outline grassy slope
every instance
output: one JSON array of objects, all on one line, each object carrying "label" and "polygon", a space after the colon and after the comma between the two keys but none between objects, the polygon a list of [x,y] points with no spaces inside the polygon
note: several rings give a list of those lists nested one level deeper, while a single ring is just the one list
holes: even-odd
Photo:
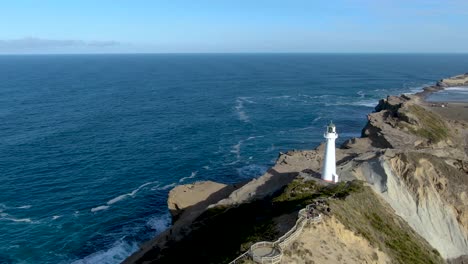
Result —
[{"label": "grassy slope", "polygon": [[420,106],[415,105],[411,105],[406,109],[401,109],[400,114],[408,116],[414,116],[418,121],[419,125],[416,127],[409,125],[405,124],[404,126],[412,133],[427,139],[432,143],[436,143],[442,140],[444,140],[449,136],[449,132],[443,120],[437,115],[427,110]]},{"label": "grassy slope", "polygon": [[[395,257],[396,262],[405,263],[440,263],[441,259],[432,249],[405,224],[397,221],[395,216],[387,211],[370,189],[364,188],[360,182],[342,183],[325,187],[317,185],[315,181],[302,182],[301,180],[295,180],[281,192],[273,197],[233,208],[218,208],[209,210],[202,215],[192,227],[192,231],[181,241],[174,243],[161,251],[154,250],[142,258],[140,262],[151,260],[155,263],[181,263],[185,262],[198,263],[227,263],[248,249],[251,244],[262,240],[274,241],[281,235],[277,231],[277,227],[272,219],[285,214],[296,214],[298,210],[318,198],[334,197],[339,198],[331,201],[335,214],[349,228],[361,234],[374,244]],[[402,261],[402,256],[409,253],[410,261]],[[374,214],[370,214],[368,208],[373,208]],[[392,221],[383,221],[391,218]]]},{"label": "grassy slope", "polygon": [[334,200],[329,203],[333,213],[346,227],[364,237],[374,246],[387,253],[395,263],[444,263],[438,252],[434,249],[405,222],[400,218],[394,214],[392,209],[383,201],[368,187],[364,187],[363,191],[351,195],[344,200]]}]

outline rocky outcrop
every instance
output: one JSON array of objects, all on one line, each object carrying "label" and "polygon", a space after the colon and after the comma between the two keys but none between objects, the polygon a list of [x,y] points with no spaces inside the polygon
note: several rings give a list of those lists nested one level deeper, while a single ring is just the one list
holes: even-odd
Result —
[{"label": "rocky outcrop", "polygon": [[192,211],[192,215],[196,209],[203,210],[211,204],[224,198],[232,192],[235,188],[235,186],[218,183],[211,181],[204,181],[191,184],[175,186],[169,193],[168,200],[168,207],[172,216],[173,222],[177,221],[183,213]]},{"label": "rocky outcrop", "polygon": [[317,150],[313,150],[311,151],[291,151],[284,153],[280,153],[278,158],[276,164],[260,177],[251,181],[232,193],[226,198],[211,206],[230,206],[245,203],[253,200],[257,200],[273,194],[289,183],[303,171],[307,171],[317,173],[320,171],[322,160],[321,155],[321,151]]},{"label": "rocky outcrop", "polygon": [[440,80],[441,81],[437,82],[437,86],[443,87],[460,86],[467,86],[468,84],[468,73],[464,73],[466,74],[459,75],[452,77]]}]

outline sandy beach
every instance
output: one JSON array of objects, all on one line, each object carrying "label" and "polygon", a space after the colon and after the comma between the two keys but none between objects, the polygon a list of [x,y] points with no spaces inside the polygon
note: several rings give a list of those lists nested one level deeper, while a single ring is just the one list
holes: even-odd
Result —
[{"label": "sandy beach", "polygon": [[447,119],[452,120],[457,120],[468,121],[468,100],[467,98],[467,102],[435,102],[425,101],[425,106],[426,106],[432,111]]}]

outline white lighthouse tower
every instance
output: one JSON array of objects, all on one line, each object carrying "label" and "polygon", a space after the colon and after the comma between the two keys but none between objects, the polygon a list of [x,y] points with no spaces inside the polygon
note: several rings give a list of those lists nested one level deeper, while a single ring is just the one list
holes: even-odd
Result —
[{"label": "white lighthouse tower", "polygon": [[326,181],[333,182],[338,182],[338,176],[336,173],[335,147],[335,141],[338,137],[338,134],[336,132],[336,128],[334,124],[330,121],[324,134],[326,140],[326,144],[324,158],[322,173],[322,179]]}]

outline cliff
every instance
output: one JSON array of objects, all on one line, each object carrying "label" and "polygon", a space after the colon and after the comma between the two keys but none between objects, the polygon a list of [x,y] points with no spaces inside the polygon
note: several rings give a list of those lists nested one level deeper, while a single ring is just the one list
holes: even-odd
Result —
[{"label": "cliff", "polygon": [[[175,221],[171,228],[153,240],[143,245],[141,250],[126,260],[125,263],[177,263],[187,261],[199,263],[228,263],[259,241],[274,241],[294,227],[298,211],[308,205],[314,205],[314,210],[322,214],[322,222],[315,224],[307,224],[294,242],[285,249],[280,249],[283,263],[439,263],[446,261],[461,263],[468,258],[468,113],[466,104],[451,104],[444,108],[425,102],[424,96],[448,86],[468,85],[468,74],[445,79],[415,95],[390,96],[379,101],[374,112],[368,115],[368,124],[363,128],[361,138],[353,138],[344,143],[336,152],[337,168],[341,183],[329,184],[319,180],[322,163],[323,144],[312,150],[280,153],[275,165],[262,176],[247,183],[231,186],[210,182],[179,186],[171,191],[168,204]],[[235,263],[250,263],[247,257]]]}]

